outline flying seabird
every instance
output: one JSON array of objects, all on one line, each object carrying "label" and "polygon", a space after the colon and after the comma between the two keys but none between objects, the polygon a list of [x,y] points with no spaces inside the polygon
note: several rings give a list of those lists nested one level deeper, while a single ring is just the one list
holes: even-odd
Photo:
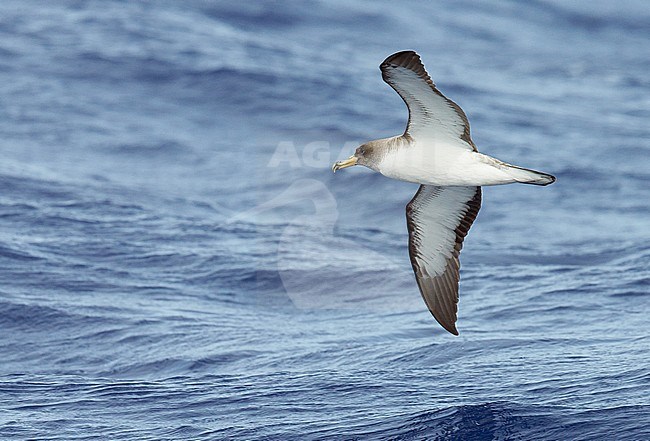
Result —
[{"label": "flying seabird", "polygon": [[420,184],[418,191],[406,207],[410,259],[420,291],[429,310],[441,326],[453,335],[459,335],[456,327],[459,277],[459,255],[465,238],[481,207],[481,186],[520,183],[546,186],[556,180],[552,175],[512,165],[480,153],[471,139],[468,119],[460,107],[440,92],[426,71],[418,54],[413,51],[402,51],[389,56],[380,66],[382,77],[401,97],[410,112],[405,132],[399,136],[371,141],[359,146],[350,158],[335,163],[332,167],[333,171],[356,165],[362,165],[391,178]]}]

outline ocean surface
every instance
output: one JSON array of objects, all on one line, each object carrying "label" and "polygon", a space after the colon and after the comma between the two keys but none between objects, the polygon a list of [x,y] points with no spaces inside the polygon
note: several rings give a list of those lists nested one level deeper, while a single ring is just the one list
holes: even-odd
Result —
[{"label": "ocean surface", "polygon": [[[205,1],[68,1],[2,0],[0,14],[0,440],[159,440],[163,439],[328,440],[346,439],[443,440],[650,440],[650,10],[646,1],[446,1],[426,2],[358,1],[209,2]],[[440,90],[466,110],[478,149],[501,160],[555,174],[558,182],[548,187],[516,185],[485,188],[483,207],[463,247],[458,337],[448,334],[432,318],[421,299],[409,264],[404,209],[418,185],[393,181],[361,167],[331,174],[331,162],[348,157],[361,142],[402,133],[407,115],[403,102],[381,79],[378,66],[391,52],[416,49]]]}]

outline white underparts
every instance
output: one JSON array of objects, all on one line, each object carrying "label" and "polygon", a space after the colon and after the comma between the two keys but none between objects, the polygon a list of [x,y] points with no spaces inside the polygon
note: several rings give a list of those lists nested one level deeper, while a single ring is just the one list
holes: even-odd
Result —
[{"label": "white underparts", "polygon": [[534,171],[513,166],[483,154],[453,145],[438,142],[434,145],[426,145],[413,141],[404,144],[398,148],[389,149],[377,165],[378,171],[388,177],[395,179],[427,185],[448,186],[475,186],[498,185],[517,182],[546,184],[544,175]]}]

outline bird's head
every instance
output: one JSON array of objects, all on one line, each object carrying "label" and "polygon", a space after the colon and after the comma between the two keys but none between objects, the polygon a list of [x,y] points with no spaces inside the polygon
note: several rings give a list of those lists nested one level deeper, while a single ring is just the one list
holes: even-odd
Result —
[{"label": "bird's head", "polygon": [[333,164],[332,168],[333,172],[345,168],[356,165],[362,165],[374,170],[376,169],[377,159],[376,151],[372,142],[371,142],[360,145],[356,150],[354,155],[345,160],[339,161]]}]

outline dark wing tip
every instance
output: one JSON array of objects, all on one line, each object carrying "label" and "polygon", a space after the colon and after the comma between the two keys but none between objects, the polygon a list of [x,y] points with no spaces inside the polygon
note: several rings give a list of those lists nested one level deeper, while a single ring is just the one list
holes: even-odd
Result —
[{"label": "dark wing tip", "polygon": [[421,63],[420,57],[415,51],[409,50],[404,50],[406,51],[401,51],[393,54],[388,57],[381,63],[380,67],[384,68],[383,67],[391,65],[396,65],[403,66],[405,62],[407,62],[413,59],[417,59]]},{"label": "dark wing tip", "polygon": [[457,336],[459,335],[459,331],[457,330],[456,325],[454,319],[450,319],[442,320],[436,316],[435,312],[430,310],[431,313],[436,320],[445,330],[454,335]]},{"label": "dark wing tip", "polygon": [[381,63],[380,67],[385,80],[386,71],[390,68],[402,67],[411,70],[423,79],[433,85],[433,83],[425,69],[420,57],[415,51],[408,50],[395,53],[387,58]]}]

